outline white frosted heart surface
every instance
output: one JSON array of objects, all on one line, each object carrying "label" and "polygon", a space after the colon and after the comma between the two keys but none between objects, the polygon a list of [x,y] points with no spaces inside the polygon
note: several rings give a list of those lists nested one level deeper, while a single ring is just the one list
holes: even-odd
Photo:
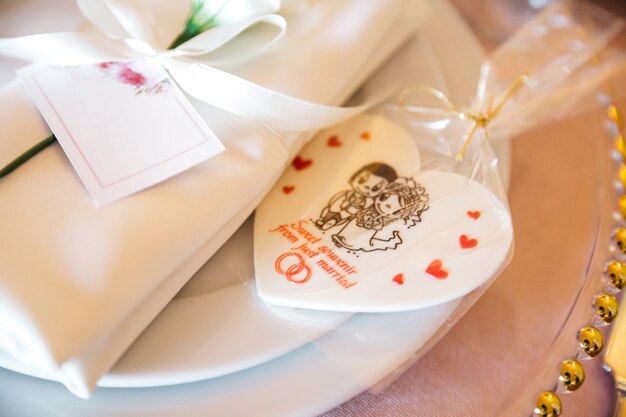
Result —
[{"label": "white frosted heart surface", "polygon": [[510,215],[505,205],[483,185],[464,176],[451,172],[419,170],[419,153],[413,139],[399,126],[379,116],[363,116],[321,133],[296,159],[258,210],[255,222],[255,269],[259,294],[265,302],[277,305],[315,309],[358,312],[399,311],[428,307],[460,297],[489,280],[506,262],[513,236]]}]

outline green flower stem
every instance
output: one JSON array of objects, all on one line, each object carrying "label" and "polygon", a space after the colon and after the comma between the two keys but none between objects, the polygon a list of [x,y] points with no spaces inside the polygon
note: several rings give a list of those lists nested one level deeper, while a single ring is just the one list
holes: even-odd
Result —
[{"label": "green flower stem", "polygon": [[[53,134],[33,146],[20,155],[4,167],[0,169],[0,180],[15,170],[48,146],[56,141],[56,137]],[[170,47],[172,49],[192,38],[198,34],[197,30],[192,31],[190,27],[187,27],[174,41]]]},{"label": "green flower stem", "polygon": [[[200,33],[208,29],[217,25],[215,15],[208,19],[200,25],[195,24],[193,21],[194,16],[202,9],[205,1],[199,1],[192,6],[192,10],[184,29],[171,44],[169,49],[173,49],[196,36]],[[56,141],[55,135],[52,135],[38,143],[23,153],[3,168],[0,169],[0,179],[1,179],[16,169],[48,146]],[[224,2],[223,7],[228,2]]]},{"label": "green flower stem", "polygon": [[169,47],[168,49],[173,49],[194,37],[200,33],[196,27],[187,26],[184,31],[179,34]]},{"label": "green flower stem", "polygon": [[[24,152],[4,167],[0,169],[0,179],[1,179],[8,175],[51,144],[57,141],[56,137],[53,134],[36,144]],[[185,30],[175,39],[169,49],[172,49],[190,39],[198,34],[198,30],[187,25]]]},{"label": "green flower stem", "polygon": [[203,32],[216,26],[217,26],[217,20],[213,17],[198,26],[192,22],[188,22],[183,32],[181,32],[171,44],[168,49],[173,49],[193,38]]},{"label": "green flower stem", "polygon": [[[12,172],[47,147],[56,141],[56,137],[53,134],[48,137],[27,150],[0,170],[0,179],[1,179]],[[198,31],[188,26],[173,42],[169,49],[172,49],[192,38],[198,34]]]},{"label": "green flower stem", "polygon": [[36,144],[20,155],[6,166],[0,170],[0,180],[26,162],[38,153],[56,141],[56,137],[54,135],[50,135],[50,136]]}]

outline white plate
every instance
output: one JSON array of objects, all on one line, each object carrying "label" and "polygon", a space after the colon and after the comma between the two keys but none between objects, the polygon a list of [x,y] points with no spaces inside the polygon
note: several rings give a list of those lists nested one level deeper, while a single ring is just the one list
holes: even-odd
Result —
[{"label": "white plate", "polygon": [[[0,371],[0,414],[16,416],[42,415],[93,416],[246,415],[253,409],[255,415],[281,416],[314,415],[329,409],[370,386],[400,365],[425,343],[450,316],[460,300],[435,307],[407,313],[369,315],[361,313],[314,342],[270,362],[228,375],[201,382],[157,388],[115,389],[100,388],[91,400],[85,401],[73,397],[60,384],[36,379],[4,370]],[[231,286],[228,282],[205,288],[199,281],[192,282],[144,334],[105,381],[128,380],[134,378],[178,382],[198,378],[201,373],[214,372],[217,367],[224,368],[215,374],[231,372],[269,359],[296,347],[310,337],[298,338],[296,343],[274,342],[275,336],[262,337],[253,342],[242,339],[246,332],[257,331],[261,336],[266,322],[250,322],[252,311],[263,311],[266,317],[276,318],[257,300],[252,283],[246,278]],[[432,15],[401,67],[415,75],[420,83],[444,87],[444,77],[453,101],[463,101],[472,95],[482,55],[476,42],[464,24],[448,6],[441,2],[432,2]],[[184,364],[168,371],[155,358],[167,357],[174,366],[177,360]],[[206,360],[208,346],[224,356],[218,362]],[[221,326],[223,332],[219,337],[195,326]],[[225,294],[235,292],[244,297],[232,305]],[[287,339],[297,335],[290,323],[279,320],[288,330]],[[236,307],[249,311],[241,317],[232,313]],[[218,306],[219,310],[209,312],[208,306]],[[203,304],[207,309],[193,307]],[[222,359],[232,353],[230,360]],[[203,303],[211,298],[216,302]]]}]

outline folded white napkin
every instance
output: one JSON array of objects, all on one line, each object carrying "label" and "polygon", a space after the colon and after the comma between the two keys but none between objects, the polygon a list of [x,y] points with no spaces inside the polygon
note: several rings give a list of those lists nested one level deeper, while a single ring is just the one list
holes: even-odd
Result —
[{"label": "folded white napkin", "polygon": [[[195,106],[227,148],[225,152],[161,184],[103,208],[95,208],[59,146],[53,145],[0,182],[0,346],[15,362],[44,375],[54,375],[78,396],[88,397],[95,384],[197,269],[215,252],[252,211],[308,135],[285,134],[280,137],[253,122],[194,101]],[[339,104],[410,35],[419,13],[411,0],[334,0],[312,2],[307,12],[288,15],[288,34],[271,53],[229,70],[252,81],[293,96],[324,104]],[[18,83],[12,83],[0,91],[0,165],[50,133]]]}]

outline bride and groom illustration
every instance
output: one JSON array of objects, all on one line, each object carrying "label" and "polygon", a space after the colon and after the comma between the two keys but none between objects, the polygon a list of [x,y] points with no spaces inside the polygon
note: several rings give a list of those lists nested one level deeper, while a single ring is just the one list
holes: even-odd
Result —
[{"label": "bride and groom illustration", "polygon": [[405,225],[410,227],[421,221],[421,214],[428,209],[429,197],[424,187],[411,178],[398,176],[393,167],[383,163],[376,162],[364,166],[349,179],[351,189],[342,191],[333,196],[321,212],[314,224],[323,231],[342,226],[331,238],[337,246],[353,251],[370,251],[394,249],[403,242],[396,221],[402,219]]}]

